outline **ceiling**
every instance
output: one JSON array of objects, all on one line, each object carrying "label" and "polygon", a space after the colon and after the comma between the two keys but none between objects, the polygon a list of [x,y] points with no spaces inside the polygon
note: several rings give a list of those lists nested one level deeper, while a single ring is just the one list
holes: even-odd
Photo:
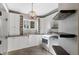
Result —
[{"label": "ceiling", "polygon": [[[47,13],[57,8],[58,8],[58,4],[56,3],[34,3],[33,6],[33,8],[37,15],[42,15]],[[27,13],[26,14],[30,12],[32,8],[32,3],[7,3],[7,5],[8,9],[15,10],[13,11],[18,11],[23,13]]]}]

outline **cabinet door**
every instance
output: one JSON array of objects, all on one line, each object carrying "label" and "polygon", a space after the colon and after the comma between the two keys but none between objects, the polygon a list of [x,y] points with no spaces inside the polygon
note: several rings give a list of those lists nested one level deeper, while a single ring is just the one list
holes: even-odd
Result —
[{"label": "cabinet door", "polygon": [[20,33],[19,29],[20,31],[20,15],[16,14],[13,16],[15,17],[14,22],[14,35],[19,35]]},{"label": "cabinet door", "polygon": [[12,16],[15,16],[11,13],[9,16],[9,25],[8,23],[9,31],[9,35],[13,35],[14,31],[14,25],[13,27],[14,23],[14,17]]},{"label": "cabinet door", "polygon": [[17,14],[10,13],[9,22],[10,23],[9,26],[10,32],[9,30],[9,35],[19,35],[20,33],[19,29],[20,31],[19,27],[20,29],[20,16],[21,15]]},{"label": "cabinet door", "polygon": [[27,36],[21,36],[19,37],[9,37],[8,40],[8,51],[11,51],[21,49],[29,47],[29,40]]},{"label": "cabinet door", "polygon": [[30,35],[29,38],[29,45],[32,46],[40,45],[41,43],[41,35]]}]

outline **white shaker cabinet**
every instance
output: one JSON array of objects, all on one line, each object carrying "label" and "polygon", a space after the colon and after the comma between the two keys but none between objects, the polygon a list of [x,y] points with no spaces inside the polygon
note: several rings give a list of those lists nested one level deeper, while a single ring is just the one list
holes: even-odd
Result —
[{"label": "white shaker cabinet", "polygon": [[9,28],[9,35],[19,35],[20,33],[19,29],[20,31],[20,14],[18,14],[10,13],[9,16],[9,26],[8,24]]},{"label": "white shaker cabinet", "polygon": [[13,37],[9,37],[8,40],[8,52],[11,51],[21,49],[30,47],[39,45],[43,42],[42,41],[41,35],[28,35],[30,36],[25,36]]},{"label": "white shaker cabinet", "polygon": [[42,39],[41,35],[30,35],[29,38],[29,45],[32,46],[36,46],[41,44],[42,43]]}]

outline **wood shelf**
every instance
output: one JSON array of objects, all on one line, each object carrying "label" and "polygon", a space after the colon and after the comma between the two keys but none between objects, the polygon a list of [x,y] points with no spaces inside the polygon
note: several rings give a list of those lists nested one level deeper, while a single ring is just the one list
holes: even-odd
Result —
[{"label": "wood shelf", "polygon": [[59,20],[63,20],[76,12],[76,10],[60,10],[58,14],[56,14],[56,16],[52,19]]}]

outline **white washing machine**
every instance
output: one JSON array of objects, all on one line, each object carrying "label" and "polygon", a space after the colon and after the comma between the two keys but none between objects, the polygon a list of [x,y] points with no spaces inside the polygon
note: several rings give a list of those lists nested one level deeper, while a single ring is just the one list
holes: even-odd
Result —
[{"label": "white washing machine", "polygon": [[59,39],[59,35],[57,34],[54,34],[50,35],[43,35],[42,38],[42,47],[51,53],[55,55],[56,55],[55,51],[54,51],[52,46],[55,45],[59,46],[57,45],[59,45],[58,41]]}]

